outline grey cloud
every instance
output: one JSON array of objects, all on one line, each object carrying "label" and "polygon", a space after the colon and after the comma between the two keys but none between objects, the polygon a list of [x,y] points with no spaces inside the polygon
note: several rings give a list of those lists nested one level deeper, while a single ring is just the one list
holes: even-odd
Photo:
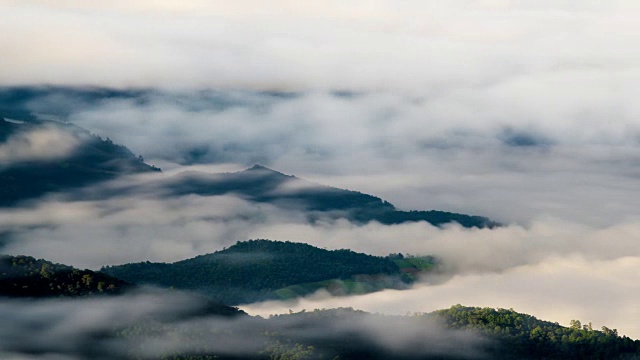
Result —
[{"label": "grey cloud", "polygon": [[67,299],[19,301],[0,298],[3,322],[0,328],[0,351],[12,358],[28,357],[51,359],[83,359],[87,358],[108,359],[124,356],[127,350],[126,340],[114,336],[113,332],[127,326],[131,326],[151,316],[172,314],[200,306],[195,300],[182,294],[167,294],[140,293],[119,297],[98,297],[90,299],[72,300]]},{"label": "grey cloud", "polygon": [[[60,203],[54,200],[51,204],[30,208],[5,210],[1,227],[12,234],[3,251],[9,253],[27,254],[81,267],[97,268],[104,265],[150,260],[155,261],[175,261],[201,254],[213,252],[247,238],[247,229],[267,221],[278,221],[284,215],[268,205],[255,205],[234,197],[209,197],[187,196],[171,200],[132,197],[107,201]],[[301,215],[287,214],[291,220]],[[55,249],[67,249],[62,253]]]},{"label": "grey cloud", "polygon": [[[20,301],[0,299],[3,322],[0,326],[0,354],[9,359],[105,359],[122,358],[151,359],[169,355],[211,352],[220,355],[248,356],[257,354],[275,340],[288,339],[294,343],[311,343],[333,341],[346,336],[358,342],[388,353],[431,355],[446,354],[475,359],[482,355],[482,347],[489,341],[471,332],[446,330],[433,323],[364,314],[352,314],[347,312],[338,318],[327,318],[296,316],[267,320],[245,316],[226,318],[211,316],[185,316],[203,307],[202,300],[180,293],[143,290],[136,293],[114,297]],[[320,347],[316,350],[321,353],[324,348]]]},{"label": "grey cloud", "polygon": [[17,132],[8,138],[4,143],[0,144],[0,166],[8,166],[23,162],[61,159],[73,153],[74,149],[80,144],[81,140],[70,134],[52,127],[46,127]]}]

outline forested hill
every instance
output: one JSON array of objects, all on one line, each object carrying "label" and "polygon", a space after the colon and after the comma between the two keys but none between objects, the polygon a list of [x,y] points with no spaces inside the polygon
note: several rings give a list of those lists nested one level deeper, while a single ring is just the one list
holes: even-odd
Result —
[{"label": "forested hill", "polygon": [[89,270],[80,270],[67,265],[57,264],[41,259],[36,259],[29,256],[18,256],[0,255],[0,296],[17,297],[31,297],[35,298],[65,296],[83,296],[97,294],[119,294],[132,287],[132,285],[106,274]]},{"label": "forested hill", "polygon": [[580,320],[572,320],[570,327],[565,327],[555,323],[540,320],[532,316],[505,309],[470,307],[457,305],[450,308],[419,316],[437,320],[448,328],[459,329],[472,329],[498,341],[488,348],[491,358],[502,359],[640,359],[640,341],[631,339],[625,336],[619,336],[617,330],[603,326],[599,329],[594,329],[591,323],[581,324]]},{"label": "forested hill", "polygon": [[[198,291],[217,301],[230,305],[234,305],[269,299],[303,295],[321,288],[347,293],[359,293],[375,291],[388,287],[402,288],[412,280],[409,274],[404,274],[394,259],[387,257],[378,257],[346,250],[326,250],[314,247],[308,244],[265,240],[251,240],[238,243],[224,250],[169,264],[146,262],[104,267],[101,271],[130,282],[140,284],[151,284],[164,287]],[[425,266],[416,264],[415,271],[425,270]]]},{"label": "forested hill", "polygon": [[[74,125],[51,121],[25,121],[7,120],[0,117],[0,146],[10,145],[9,154],[21,154],[22,158],[15,160],[9,159],[0,159],[0,206],[10,206],[22,200],[38,197],[47,193],[69,190],[107,180],[126,174],[152,172],[161,170],[145,163],[141,157],[137,157],[124,146],[115,144],[109,139],[104,139]],[[68,143],[75,143],[67,155],[50,158],[46,152],[52,151],[49,147],[56,145],[64,145]],[[32,156],[23,155],[30,152],[41,152]],[[44,144],[37,144],[38,140]]]},{"label": "forested hill", "polygon": [[399,211],[391,203],[369,194],[317,184],[258,165],[256,165],[246,170],[234,173],[210,174],[198,172],[185,172],[166,180],[162,187],[174,195],[196,194],[206,196],[232,194],[252,201],[263,202],[290,209],[299,209],[306,212],[311,220],[323,217],[343,217],[358,223],[364,223],[375,221],[385,224],[397,224],[408,222],[425,221],[437,226],[449,223],[456,222],[465,227],[495,227],[501,224],[484,217],[433,210],[425,211]]}]

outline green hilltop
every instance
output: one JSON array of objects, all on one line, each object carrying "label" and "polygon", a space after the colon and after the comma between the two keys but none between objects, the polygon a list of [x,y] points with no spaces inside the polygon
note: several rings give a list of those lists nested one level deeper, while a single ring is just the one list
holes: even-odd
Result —
[{"label": "green hilltop", "polygon": [[284,299],[302,296],[324,289],[335,295],[346,295],[371,292],[389,288],[403,289],[415,280],[416,275],[431,268],[435,262],[432,258],[400,259],[398,255],[386,257],[373,256],[344,249],[338,250],[325,250],[307,244],[266,240],[251,240],[239,242],[224,250],[169,264],[145,262],[103,267],[101,271],[133,283],[196,291],[216,301],[232,305],[271,299]]}]

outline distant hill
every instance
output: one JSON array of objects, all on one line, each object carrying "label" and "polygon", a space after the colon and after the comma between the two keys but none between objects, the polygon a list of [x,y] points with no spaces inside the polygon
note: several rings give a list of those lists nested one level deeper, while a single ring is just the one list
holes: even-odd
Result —
[{"label": "distant hill", "polygon": [[364,223],[375,221],[385,224],[398,224],[408,222],[425,221],[437,226],[454,222],[466,227],[491,228],[501,225],[485,217],[468,215],[434,210],[424,211],[407,211],[397,210],[394,205],[377,197],[355,191],[341,189],[317,184],[258,165],[256,165],[246,170],[234,173],[210,174],[198,172],[187,172],[176,175],[164,181],[162,188],[174,195],[196,194],[206,196],[232,194],[252,201],[269,203],[280,207],[304,210],[311,221],[324,217],[343,217],[355,222]]},{"label": "distant hill", "polygon": [[10,206],[20,201],[38,197],[48,193],[69,190],[111,179],[127,174],[161,171],[159,169],[144,163],[141,157],[137,157],[124,146],[115,144],[109,139],[103,139],[75,125],[51,121],[16,121],[0,118],[0,146],[11,138],[37,131],[57,131],[68,136],[78,144],[69,155],[62,158],[23,160],[5,164],[0,163],[0,206]]},{"label": "distant hill", "polygon": [[145,262],[103,267],[101,271],[135,284],[149,284],[163,287],[197,291],[216,301],[231,305],[271,299],[291,298],[311,293],[322,288],[337,295],[372,292],[386,288],[404,288],[413,281],[415,273],[429,269],[428,265],[413,265],[405,261],[402,268],[395,262],[405,260],[373,256],[346,250],[326,250],[314,247],[308,244],[265,240],[251,240],[238,243],[224,250],[169,264]]},{"label": "distant hill", "polygon": [[33,298],[66,296],[84,296],[96,294],[120,294],[133,286],[126,282],[103,273],[89,270],[80,270],[67,265],[57,264],[41,259],[36,259],[29,256],[18,256],[0,255],[0,296],[17,297],[33,297]]}]

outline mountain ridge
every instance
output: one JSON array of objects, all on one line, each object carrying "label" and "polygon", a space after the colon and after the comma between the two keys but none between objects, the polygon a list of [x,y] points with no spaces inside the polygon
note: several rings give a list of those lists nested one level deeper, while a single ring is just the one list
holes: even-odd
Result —
[{"label": "mountain ridge", "polygon": [[325,217],[334,218],[344,218],[357,223],[365,223],[376,221],[386,225],[400,224],[407,222],[426,221],[438,227],[454,221],[464,227],[491,228],[503,225],[486,217],[435,210],[399,210],[391,203],[373,195],[319,184],[274,170],[257,164],[249,168],[238,172],[212,174],[200,172],[186,172],[177,174],[170,178],[163,180],[164,186],[173,195],[195,194],[205,196],[232,194],[240,196],[247,200],[258,202],[274,203],[283,207],[303,210],[309,212],[308,218],[312,221]]}]

